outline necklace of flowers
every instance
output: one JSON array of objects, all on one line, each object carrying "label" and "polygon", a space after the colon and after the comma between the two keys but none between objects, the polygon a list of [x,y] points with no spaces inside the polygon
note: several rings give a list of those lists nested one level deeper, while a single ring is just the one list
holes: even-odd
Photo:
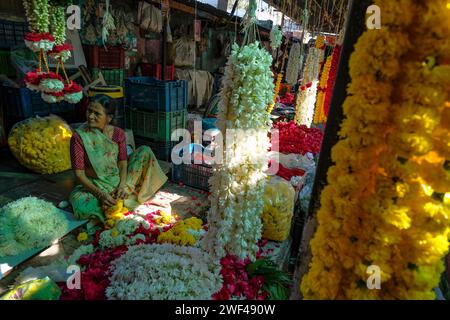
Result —
[{"label": "necklace of flowers", "polygon": [[293,85],[297,83],[297,81],[300,69],[301,61],[301,46],[298,42],[294,42],[292,46],[289,55],[288,63],[286,71],[286,77],[285,79],[287,84]]},{"label": "necklace of flowers", "polygon": [[318,87],[318,92],[316,102],[316,106],[314,118],[313,123],[317,124],[326,122],[326,118],[324,110],[324,101],[327,88],[328,81],[330,73],[333,56],[329,55],[324,66]]},{"label": "necklace of flowers", "polygon": [[337,70],[340,57],[341,49],[341,45],[337,44],[333,49],[331,66],[330,68],[328,80],[327,82],[325,95],[323,107],[325,117],[328,117],[329,110],[334,87],[337,74]]},{"label": "necklace of flowers", "polygon": [[295,120],[297,124],[302,124],[310,127],[313,120],[315,103],[316,102],[317,86],[320,68],[322,62],[324,57],[323,42],[323,36],[318,36],[315,46],[310,48],[303,74],[302,88],[305,88],[298,92],[297,96]]},{"label": "necklace of flowers", "polygon": [[[345,121],[342,126],[341,141],[333,148],[332,157],[336,165],[328,171],[328,186],[324,189],[321,199],[322,206],[318,214],[319,227],[311,243],[313,258],[309,272],[303,279],[301,289],[307,299],[435,299],[433,288],[437,286],[444,267],[441,260],[448,251],[450,230],[448,201],[446,201],[450,180],[446,166],[448,155],[448,130],[443,124],[448,109],[445,102],[449,100],[450,72],[449,55],[440,50],[442,43],[437,38],[444,39],[450,37],[450,30],[444,25],[450,16],[445,0],[424,3],[422,7],[409,7],[405,15],[390,14],[385,17],[385,28],[383,33],[365,32],[359,40],[350,61],[350,73],[352,81],[348,89],[350,94],[344,104]],[[363,283],[367,278],[364,273],[371,264],[381,268],[382,291],[368,290]],[[376,0],[376,4],[394,13],[403,10],[401,4],[384,0]],[[430,32],[438,37],[422,45],[429,37]],[[435,99],[428,99],[433,91]],[[328,280],[322,281],[325,273]],[[325,224],[334,228],[324,228]]]}]

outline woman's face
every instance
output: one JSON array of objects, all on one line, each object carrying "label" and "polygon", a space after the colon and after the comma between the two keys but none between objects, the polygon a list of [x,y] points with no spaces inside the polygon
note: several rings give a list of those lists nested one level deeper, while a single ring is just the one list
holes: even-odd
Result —
[{"label": "woman's face", "polygon": [[88,107],[87,112],[87,121],[90,128],[92,129],[96,128],[97,129],[103,130],[107,124],[111,121],[111,118],[107,115],[103,106],[99,103],[95,102],[91,102]]}]

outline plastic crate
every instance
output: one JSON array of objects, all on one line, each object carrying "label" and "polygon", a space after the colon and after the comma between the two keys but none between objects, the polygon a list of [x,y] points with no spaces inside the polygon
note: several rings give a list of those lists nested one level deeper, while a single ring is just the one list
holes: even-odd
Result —
[{"label": "plastic crate", "polygon": [[187,81],[183,80],[171,81],[161,81],[151,77],[130,77],[125,80],[126,102],[129,106],[144,110],[152,111],[169,112],[180,110],[186,110],[188,101],[188,90]]},{"label": "plastic crate", "polygon": [[173,165],[172,172],[172,181],[190,186],[199,189],[207,191],[209,190],[209,179],[213,173],[213,169],[211,166],[204,164],[181,164],[179,165]]},{"label": "plastic crate", "polygon": [[3,74],[9,77],[15,77],[16,75],[16,71],[11,62],[10,57],[10,51],[6,51],[2,50],[0,52],[0,74]]},{"label": "plastic crate", "polygon": [[156,141],[166,142],[167,141],[171,141],[171,135],[174,130],[179,129],[185,129],[186,126],[187,110],[183,110],[165,113],[166,112],[151,112],[143,111],[133,108],[125,107],[125,120],[126,128],[133,130],[134,135],[146,138],[154,139]]},{"label": "plastic crate", "polygon": [[51,104],[47,103],[41,98],[40,93],[33,92],[27,88],[17,88],[2,86],[0,90],[1,95],[0,96],[1,101],[5,107],[5,112],[7,117],[22,118],[26,118],[38,115],[43,116],[53,113],[56,114],[74,111],[76,105],[63,102]]},{"label": "plastic crate", "polygon": [[88,45],[83,45],[83,50],[85,54],[86,61],[89,68],[114,69],[123,69],[125,65],[125,53],[123,47],[119,46],[107,46],[107,50],[103,47]]},{"label": "plastic crate", "polygon": [[169,162],[171,162],[171,156],[172,148],[175,146],[176,142],[157,142],[141,138],[135,137],[135,141],[136,147],[139,147],[143,145],[149,146],[151,148],[157,159]]},{"label": "plastic crate", "polygon": [[[160,64],[140,63],[141,68],[141,72],[142,76],[146,76],[153,77],[159,80],[162,80],[162,65]],[[166,68],[165,80],[174,80],[175,69],[175,65],[167,65]]]},{"label": "plastic crate", "polygon": [[125,73],[124,69],[103,69],[93,68],[92,71],[93,79],[97,79],[99,72],[101,72],[107,84],[110,85],[123,86],[124,84],[124,79]]},{"label": "plastic crate", "polygon": [[4,20],[0,20],[0,48],[10,48],[19,45],[25,46],[24,41],[24,36],[28,31],[28,25],[24,22],[17,22]]}]

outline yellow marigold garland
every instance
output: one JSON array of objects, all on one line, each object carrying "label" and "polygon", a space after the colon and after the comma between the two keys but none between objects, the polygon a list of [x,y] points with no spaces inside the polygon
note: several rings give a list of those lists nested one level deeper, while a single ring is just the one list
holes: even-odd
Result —
[{"label": "yellow marigold garland", "polygon": [[274,97],[273,101],[269,106],[267,111],[270,115],[272,112],[276,102],[281,87],[281,83],[283,78],[283,72],[281,72],[277,75],[277,79],[274,91]]},{"label": "yellow marigold garland", "polygon": [[325,123],[326,119],[324,108],[325,97],[327,85],[332,63],[333,55],[329,55],[324,66],[318,88],[319,92],[317,96],[316,105],[316,109],[314,118],[313,122],[314,124]]},{"label": "yellow marigold garland", "polygon": [[[407,0],[376,0],[376,4],[383,8],[383,29],[364,32],[358,42],[350,61],[350,73],[352,80],[344,107],[345,118],[340,135],[342,139],[332,150],[332,159],[337,164],[328,171],[328,185],[321,195],[321,207],[317,216],[319,225],[311,245],[313,256],[309,271],[302,280],[301,291],[306,299],[434,299],[435,295],[432,289],[437,286],[444,268],[442,259],[448,251],[450,230],[449,185],[450,133],[450,25],[450,10],[446,0],[419,1]],[[366,285],[368,265],[378,265],[381,270],[381,290],[369,290]]]}]

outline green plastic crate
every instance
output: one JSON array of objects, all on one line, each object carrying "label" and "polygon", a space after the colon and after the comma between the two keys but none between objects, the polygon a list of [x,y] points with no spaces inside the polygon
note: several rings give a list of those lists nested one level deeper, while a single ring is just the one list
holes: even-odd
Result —
[{"label": "green plastic crate", "polygon": [[182,110],[170,112],[154,112],[142,111],[134,108],[126,107],[125,110],[125,118],[126,128],[133,130],[134,135],[155,140],[156,141],[171,141],[171,135],[174,130],[179,129],[186,129],[187,110]]},{"label": "green plastic crate", "polygon": [[92,74],[94,81],[98,76],[100,70],[107,84],[109,85],[124,86],[124,77],[125,73],[124,69],[103,69],[93,68],[92,70]]},{"label": "green plastic crate", "polygon": [[10,51],[2,50],[0,52],[0,74],[3,74],[9,77],[15,77],[16,75],[16,71],[12,64],[11,60],[10,59]]}]

